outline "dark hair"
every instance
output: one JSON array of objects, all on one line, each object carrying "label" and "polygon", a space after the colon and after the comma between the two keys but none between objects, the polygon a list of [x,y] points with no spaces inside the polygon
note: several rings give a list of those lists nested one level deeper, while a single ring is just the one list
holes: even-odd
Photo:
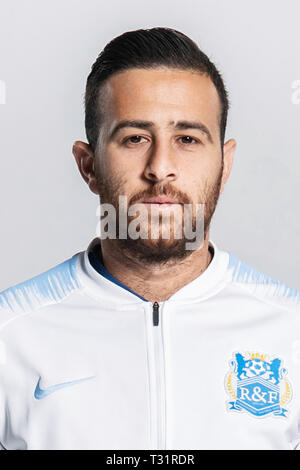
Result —
[{"label": "dark hair", "polygon": [[229,105],[228,96],[221,75],[215,66],[191,39],[179,31],[170,28],[156,27],[151,29],[142,29],[126,32],[110,41],[101,52],[95,62],[87,79],[85,97],[85,128],[88,141],[94,152],[96,147],[100,128],[103,117],[100,112],[98,100],[100,87],[106,79],[116,73],[133,68],[152,68],[163,66],[174,68],[195,70],[210,77],[215,86],[219,96],[221,104],[220,139],[223,147]]}]

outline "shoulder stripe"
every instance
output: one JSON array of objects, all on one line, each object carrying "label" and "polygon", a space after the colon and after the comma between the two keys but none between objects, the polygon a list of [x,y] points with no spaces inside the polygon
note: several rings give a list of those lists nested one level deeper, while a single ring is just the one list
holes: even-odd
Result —
[{"label": "shoulder stripe", "polygon": [[276,296],[283,298],[289,298],[298,302],[300,301],[300,291],[294,288],[290,287],[279,281],[259,271],[234,257],[230,252],[229,254],[229,259],[228,270],[232,271],[232,281],[234,281],[252,285],[255,289],[259,286],[264,286],[265,293],[269,295]]},{"label": "shoulder stripe", "polygon": [[77,255],[74,255],[73,257],[46,271],[30,279],[9,288],[0,293],[0,307],[8,308],[13,311],[17,309],[25,311],[28,309],[34,309],[38,307],[62,300],[65,297],[80,286],[77,278],[75,265],[76,263]]}]

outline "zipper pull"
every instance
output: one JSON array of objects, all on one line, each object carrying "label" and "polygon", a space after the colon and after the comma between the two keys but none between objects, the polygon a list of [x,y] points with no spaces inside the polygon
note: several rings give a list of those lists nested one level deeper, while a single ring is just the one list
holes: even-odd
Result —
[{"label": "zipper pull", "polygon": [[157,301],[156,300],[153,304],[153,325],[156,326],[159,324],[159,305]]}]

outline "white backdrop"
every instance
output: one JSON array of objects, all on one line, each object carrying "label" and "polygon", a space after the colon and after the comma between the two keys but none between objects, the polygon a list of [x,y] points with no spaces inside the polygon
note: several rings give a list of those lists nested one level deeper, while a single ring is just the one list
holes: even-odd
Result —
[{"label": "white backdrop", "polygon": [[141,1],[133,0],[0,0],[0,78],[6,89],[5,104],[0,104],[0,208],[1,212],[0,275],[0,290],[38,274],[84,249],[96,233],[98,197],[91,193],[81,178],[71,151],[74,140],[85,140],[83,99],[86,78],[96,57],[108,41],[127,30],[164,26],[175,28],[190,36],[216,64],[223,76],[230,95],[231,106],[227,138],[234,137],[238,144],[232,172],[213,219],[211,237],[221,249],[230,251],[245,262],[293,287],[300,289],[299,263],[300,259],[299,183],[300,157],[300,93],[291,86],[299,86],[300,74],[300,1],[250,0],[162,0]]}]

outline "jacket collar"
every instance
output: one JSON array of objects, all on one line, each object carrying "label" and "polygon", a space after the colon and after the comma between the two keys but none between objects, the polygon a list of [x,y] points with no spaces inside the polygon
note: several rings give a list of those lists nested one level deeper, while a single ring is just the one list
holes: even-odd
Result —
[{"label": "jacket collar", "polygon": [[[143,305],[145,301],[127,288],[100,274],[91,264],[89,258],[89,254],[97,246],[101,245],[101,239],[96,236],[90,243],[85,251],[78,253],[77,268],[77,273],[85,291],[97,301],[108,302],[107,306],[122,308],[128,308],[133,305]],[[219,249],[214,241],[209,240],[209,244],[212,248],[214,252],[213,258],[205,271],[192,281],[175,292],[166,302],[178,302],[199,301],[211,296],[223,288],[228,281],[226,274],[229,261],[229,253]]]}]

